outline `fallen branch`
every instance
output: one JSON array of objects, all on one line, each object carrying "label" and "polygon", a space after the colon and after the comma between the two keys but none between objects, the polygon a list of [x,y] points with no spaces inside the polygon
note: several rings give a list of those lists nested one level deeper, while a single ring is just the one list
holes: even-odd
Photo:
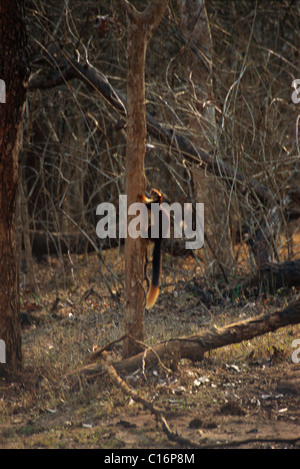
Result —
[{"label": "fallen branch", "polygon": [[261,285],[268,291],[274,293],[280,288],[285,287],[289,288],[292,287],[300,287],[300,259],[293,261],[287,261],[280,263],[272,263],[268,262],[263,264],[259,269],[255,275],[248,280],[247,285],[250,287]]},{"label": "fallen branch", "polygon": [[141,404],[145,409],[150,411],[161,424],[164,432],[167,436],[169,440],[176,442],[182,445],[186,448],[194,448],[199,447],[189,440],[182,437],[176,432],[171,429],[163,414],[163,412],[159,409],[151,402],[140,395],[134,390],[128,386],[126,382],[119,376],[113,364],[109,364],[108,359],[103,365],[108,375],[113,383],[122,390],[125,394],[129,396],[136,402]]},{"label": "fallen branch", "polygon": [[267,438],[254,437],[252,438],[248,438],[239,440],[225,441],[220,440],[211,443],[199,445],[199,448],[204,449],[218,449],[231,448],[236,447],[245,446],[252,443],[259,444],[265,443],[290,444],[298,444],[300,441],[300,437],[290,438],[266,437]]},{"label": "fallen branch", "polygon": [[[194,361],[201,361],[207,351],[251,339],[286,326],[300,323],[300,300],[283,309],[269,314],[264,314],[257,316],[219,328],[214,326],[210,329],[189,337],[176,338],[159,344],[149,349],[134,356],[115,363],[113,365],[117,373],[131,373],[139,368],[153,366],[157,365],[161,361],[171,368],[176,369],[179,360],[185,358]],[[83,367],[68,377],[73,379],[75,375],[84,376],[88,379],[93,379],[103,372],[103,365],[94,363]]]}]

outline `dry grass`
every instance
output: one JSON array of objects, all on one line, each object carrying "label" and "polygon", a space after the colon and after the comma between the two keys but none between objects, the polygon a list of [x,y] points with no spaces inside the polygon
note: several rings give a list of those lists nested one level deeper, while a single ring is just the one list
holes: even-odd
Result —
[{"label": "dry grass", "polygon": [[[74,257],[72,265],[66,257],[63,277],[60,264],[52,258],[50,270],[47,264],[38,265],[38,278],[42,298],[33,298],[26,288],[22,290],[22,311],[29,311],[39,322],[23,328],[23,346],[24,370],[21,376],[12,382],[4,381],[0,384],[0,447],[21,448],[94,448],[150,447],[155,448],[172,446],[141,407],[133,403],[104,376],[92,383],[82,382],[78,389],[70,388],[65,379],[66,375],[82,365],[95,344],[102,346],[122,335],[122,309],[112,298],[103,281],[103,275],[111,275],[102,267],[101,274],[96,256],[90,255],[87,262],[85,257]],[[144,396],[153,396],[157,405],[164,409],[173,427],[186,432],[183,422],[188,426],[196,415],[207,423],[226,401],[229,383],[234,383],[236,394],[242,395],[246,406],[251,415],[257,415],[251,401],[258,391],[251,387],[252,370],[265,381],[267,388],[275,390],[280,368],[280,376],[291,364],[291,342],[300,335],[300,326],[290,327],[251,341],[222,348],[209,353],[201,363],[193,364],[185,360],[181,362],[178,371],[168,375],[161,369],[147,371],[146,381],[141,374],[126,377],[127,383]],[[175,286],[164,289],[156,307],[145,315],[146,341],[151,344],[176,336],[186,335],[213,324],[219,325],[282,307],[289,301],[289,297],[259,298],[246,300],[239,296],[234,303],[231,299],[209,308],[200,303],[196,295],[182,291],[182,283],[178,282]],[[105,261],[112,257],[115,261],[116,272],[122,276],[123,266],[121,253],[118,259],[115,252],[105,252]],[[196,268],[196,263],[191,259],[181,264],[182,275]],[[164,272],[171,270],[173,261],[166,257]],[[95,294],[82,299],[93,282]],[[195,386],[195,380],[206,377],[203,385]],[[114,359],[120,358],[120,350],[115,348]],[[232,376],[233,366],[239,369],[236,376]],[[71,264],[74,271],[67,273]],[[178,298],[173,292],[180,292]],[[57,294],[60,299],[56,305]]]}]

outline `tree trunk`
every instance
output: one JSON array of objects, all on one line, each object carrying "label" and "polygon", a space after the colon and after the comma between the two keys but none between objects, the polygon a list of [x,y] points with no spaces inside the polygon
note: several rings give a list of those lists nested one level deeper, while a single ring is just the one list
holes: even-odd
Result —
[{"label": "tree trunk", "polygon": [[[127,30],[128,35],[127,40],[127,113],[126,128],[127,136],[126,159],[126,190],[128,206],[137,201],[137,193],[145,192],[146,182],[144,168],[144,161],[146,150],[146,135],[147,131],[146,123],[145,88],[145,59],[147,45],[163,14],[166,7],[167,0],[151,2],[144,11],[140,14],[128,1],[124,0],[120,3],[126,12],[128,25]],[[139,341],[144,341],[144,314],[145,294],[142,283],[144,277],[145,241],[140,239],[133,239],[128,235],[125,242],[125,305],[124,326],[127,337],[124,342],[123,357],[131,356],[141,350],[140,346],[134,341],[130,340],[130,336]]]},{"label": "tree trunk", "polygon": [[21,334],[19,316],[20,301],[19,297],[15,221],[16,198],[18,183],[18,165],[19,143],[26,93],[24,82],[27,76],[26,47],[27,40],[25,31],[24,12],[24,2],[20,0],[1,0],[0,5],[0,15],[1,19],[0,34],[0,76],[6,86],[6,104],[0,104],[0,120],[1,124],[0,131],[0,339],[5,342],[6,354],[6,364],[0,364],[0,375],[19,370],[22,362],[21,345]]}]

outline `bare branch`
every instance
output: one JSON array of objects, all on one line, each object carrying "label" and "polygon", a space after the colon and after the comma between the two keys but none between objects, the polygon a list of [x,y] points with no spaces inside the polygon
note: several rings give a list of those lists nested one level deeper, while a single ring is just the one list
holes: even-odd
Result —
[{"label": "bare branch", "polygon": [[[146,114],[148,133],[165,144],[169,145],[175,150],[181,153],[194,164],[204,164],[207,170],[217,176],[223,177],[230,181],[236,181],[237,186],[244,196],[249,191],[254,194],[263,204],[269,204],[273,196],[267,187],[252,178],[246,179],[242,173],[215,156],[208,153],[195,145],[185,137],[179,134],[172,129],[164,126],[160,123],[152,115]],[[97,70],[89,65],[84,66],[73,59],[68,59],[70,69],[64,68],[62,74],[67,79],[71,79],[76,77],[84,82],[95,91],[101,94],[110,105],[124,117],[126,110],[126,101],[124,97],[112,87],[106,77]],[[29,90],[41,87],[47,87],[43,81],[33,79],[28,86]],[[46,80],[46,85],[52,82],[55,87],[56,73],[55,78]]]}]

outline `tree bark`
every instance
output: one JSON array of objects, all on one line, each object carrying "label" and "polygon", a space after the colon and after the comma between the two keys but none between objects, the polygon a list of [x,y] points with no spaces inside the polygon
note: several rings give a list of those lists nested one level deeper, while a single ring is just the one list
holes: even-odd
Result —
[{"label": "tree bark", "polygon": [[20,317],[20,306],[18,280],[18,273],[15,224],[16,197],[18,184],[18,165],[19,143],[26,93],[25,82],[28,71],[27,67],[26,46],[27,42],[24,18],[24,2],[20,0],[1,0],[0,5],[0,15],[1,19],[0,34],[0,76],[6,85],[6,104],[0,104],[0,244],[0,338],[5,342],[6,352],[6,363],[0,365],[0,375],[19,370],[22,363]]},{"label": "tree bark", "polygon": [[[145,60],[147,45],[154,31],[162,18],[167,2],[166,0],[152,1],[142,13],[138,12],[127,0],[123,0],[120,5],[125,9],[127,16],[127,55],[127,108],[126,131],[127,136],[126,157],[126,193],[128,206],[137,201],[137,193],[145,193],[146,181],[144,167],[144,161],[146,150],[146,135],[147,131],[146,123],[145,88]],[[123,357],[131,356],[141,349],[135,341],[130,340],[130,336],[139,341],[144,341],[144,311],[145,295],[142,283],[144,277],[145,241],[140,239],[133,239],[128,235],[125,241],[125,303],[124,326],[127,337],[124,342],[123,351]],[[130,222],[130,216],[127,221]]]}]

